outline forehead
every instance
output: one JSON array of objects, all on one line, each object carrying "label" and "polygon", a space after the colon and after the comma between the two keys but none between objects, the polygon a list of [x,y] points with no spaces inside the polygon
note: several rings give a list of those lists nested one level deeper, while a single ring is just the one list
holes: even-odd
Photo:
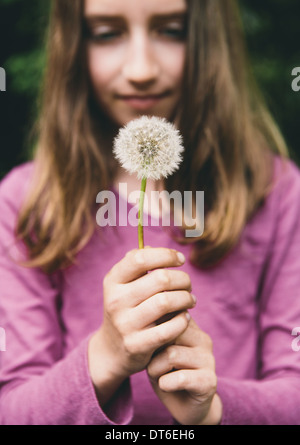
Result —
[{"label": "forehead", "polygon": [[146,16],[165,14],[184,11],[186,10],[186,0],[84,0],[84,16],[103,15],[129,15],[134,12],[142,14]]}]

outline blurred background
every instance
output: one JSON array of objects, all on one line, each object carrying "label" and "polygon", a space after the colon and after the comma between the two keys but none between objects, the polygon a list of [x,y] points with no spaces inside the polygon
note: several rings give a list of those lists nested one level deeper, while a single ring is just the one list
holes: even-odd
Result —
[{"label": "blurred background", "polygon": [[[0,180],[10,169],[27,160],[32,146],[30,139],[31,128],[37,114],[37,94],[44,63],[44,40],[51,0],[0,0],[0,66],[6,71],[6,92],[0,92]],[[280,127],[289,147],[292,159],[300,166],[300,92],[293,91],[291,85],[293,78],[291,74],[294,67],[300,66],[300,0],[239,0],[249,51],[253,66],[254,73],[267,103]]]}]

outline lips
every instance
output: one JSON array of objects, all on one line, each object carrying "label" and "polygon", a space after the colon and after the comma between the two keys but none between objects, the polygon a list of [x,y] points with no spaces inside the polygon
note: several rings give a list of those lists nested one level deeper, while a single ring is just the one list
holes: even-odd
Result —
[{"label": "lips", "polygon": [[164,93],[159,94],[139,95],[120,95],[119,98],[121,100],[131,107],[136,109],[139,110],[145,110],[153,107],[156,105],[163,99],[169,95],[169,91]]}]

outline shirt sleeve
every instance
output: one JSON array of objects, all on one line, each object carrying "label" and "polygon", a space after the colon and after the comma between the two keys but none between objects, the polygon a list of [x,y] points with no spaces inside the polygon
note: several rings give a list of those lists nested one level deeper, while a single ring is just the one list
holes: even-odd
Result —
[{"label": "shirt sleeve", "polygon": [[14,229],[18,211],[21,192],[25,185],[19,179],[21,175],[13,172],[0,183],[0,322],[1,332],[5,334],[5,345],[0,352],[0,425],[51,425],[128,424],[132,417],[132,407],[129,381],[126,381],[116,394],[110,405],[109,413],[104,412],[99,405],[89,373],[87,355],[89,337],[84,339],[65,357],[63,353],[64,336],[58,312],[59,292],[56,280],[48,276],[38,269],[22,267],[14,259],[23,252],[17,246],[14,235]]},{"label": "shirt sleeve", "polygon": [[300,424],[300,351],[292,345],[295,338],[291,332],[300,325],[300,177],[298,169],[288,161],[285,166],[277,168],[276,181],[269,202],[274,223],[267,263],[263,272],[263,278],[260,288],[258,303],[258,316],[257,323],[259,334],[257,380],[253,381],[236,380],[220,377],[218,383],[218,392],[223,402],[223,412],[222,425],[257,425],[261,424],[278,425],[291,425]]}]

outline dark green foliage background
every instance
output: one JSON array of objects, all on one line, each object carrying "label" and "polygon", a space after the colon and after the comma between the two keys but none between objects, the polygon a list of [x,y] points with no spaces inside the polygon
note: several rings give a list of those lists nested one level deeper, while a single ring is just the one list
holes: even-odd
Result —
[{"label": "dark green foliage background", "polygon": [[[32,147],[29,136],[37,111],[37,94],[44,63],[44,53],[43,48],[49,8],[52,0],[0,0],[0,66],[6,70],[6,92],[0,92],[0,178],[13,167],[25,161]],[[255,75],[265,98],[288,143],[292,158],[300,165],[300,149],[299,140],[300,92],[294,92],[291,87],[292,77],[291,73],[293,68],[300,65],[300,0],[240,0],[247,41]]]}]

